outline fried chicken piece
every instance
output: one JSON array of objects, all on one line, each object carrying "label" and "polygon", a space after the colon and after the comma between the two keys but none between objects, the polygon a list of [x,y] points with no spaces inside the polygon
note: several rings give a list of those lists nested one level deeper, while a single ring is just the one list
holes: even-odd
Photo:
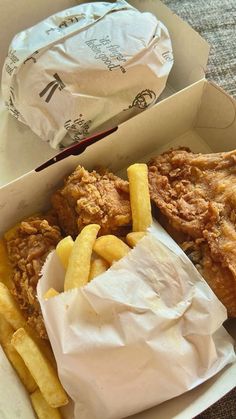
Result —
[{"label": "fried chicken piece", "polygon": [[194,241],[188,241],[181,244],[181,246],[185,252],[201,274],[220,301],[224,304],[227,309],[229,317],[236,317],[236,284],[235,279],[231,271],[227,268],[222,267],[221,263],[216,262],[212,258],[209,246],[208,246],[204,240],[198,240]]},{"label": "fried chicken piece", "polygon": [[38,281],[40,277],[41,270],[48,254],[54,249],[61,238],[60,227],[49,223],[55,220],[49,215],[48,219],[41,217],[33,217],[21,222],[6,239],[8,256],[13,268],[13,287],[11,291],[15,297],[26,318],[28,323],[42,339],[47,339],[47,335],[39,303],[36,296],[36,289]]},{"label": "fried chicken piece", "polygon": [[214,260],[211,254],[210,249],[204,238],[200,238],[194,239],[186,234],[176,230],[172,226],[164,215],[160,213],[156,214],[159,222],[172,238],[176,241],[186,254],[221,302],[226,306],[229,317],[236,317],[236,283],[234,277],[228,268],[223,268],[221,264]]},{"label": "fried chicken piece", "polygon": [[109,172],[99,173],[95,171],[89,172],[79,165],[75,170],[64,182],[64,186],[53,194],[52,199],[52,205],[58,216],[60,226],[66,234],[74,237],[81,231],[83,227],[91,223],[95,223],[101,225],[100,235],[110,233],[122,232],[122,227],[130,225],[131,221],[131,213],[129,197],[129,187],[128,182],[123,180]]},{"label": "fried chicken piece", "polygon": [[195,154],[185,149],[167,151],[149,162],[149,178],[151,198],[176,230],[181,231],[195,238],[204,237],[215,257],[236,276],[236,249],[234,245],[236,241],[235,223],[236,219],[236,188],[235,184],[236,178],[236,152],[209,154]]},{"label": "fried chicken piece", "polygon": [[[203,238],[207,246],[207,253],[202,262],[204,276],[210,278],[211,286],[218,296],[219,288],[223,286],[231,290],[235,289],[236,281],[236,188],[236,151],[222,153],[202,154],[195,154],[185,147],[177,150],[171,150],[151,160],[148,165],[149,169],[149,179],[151,199],[166,217],[174,229],[187,235],[192,239]],[[227,306],[229,313],[235,313],[235,304],[230,300],[231,306]],[[233,279],[235,283],[231,285]],[[209,268],[211,259],[211,268]]]},{"label": "fried chicken piece", "polygon": [[187,149],[170,150],[153,159],[148,163],[149,171],[149,181],[151,198],[162,212],[168,218],[175,229],[191,235],[193,237],[201,237],[204,229],[209,225],[213,225],[218,216],[218,207],[212,199],[212,182],[216,176],[216,168],[212,164],[212,155],[206,155],[206,163],[209,156],[209,167],[203,165],[202,155],[193,154]]}]

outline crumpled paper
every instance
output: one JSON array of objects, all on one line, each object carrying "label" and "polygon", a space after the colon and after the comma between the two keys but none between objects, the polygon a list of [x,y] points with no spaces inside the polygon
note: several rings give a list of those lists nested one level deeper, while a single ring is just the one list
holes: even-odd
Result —
[{"label": "crumpled paper", "polygon": [[173,63],[171,42],[167,29],[152,13],[142,13],[123,0],[118,0],[114,3],[98,2],[79,5],[56,14],[15,36],[12,42],[3,68],[2,83],[2,92],[5,103],[10,112],[20,121],[27,125],[43,140],[48,142],[54,148],[62,148],[87,137],[92,133],[114,127],[154,104],[164,88]]},{"label": "crumpled paper", "polygon": [[63,291],[64,272],[55,252],[49,255],[43,269],[43,275],[38,285],[38,296],[48,333],[56,359],[61,382],[74,402],[74,417],[80,419],[119,419],[144,410],[183,393],[200,384],[218,372],[227,364],[235,360],[233,341],[222,325],[227,316],[226,310],[183,252],[159,225],[155,223],[149,232],[127,256],[115,264],[106,272],[84,287],[66,292],[46,301],[42,297],[49,287],[53,287],[59,291]]}]

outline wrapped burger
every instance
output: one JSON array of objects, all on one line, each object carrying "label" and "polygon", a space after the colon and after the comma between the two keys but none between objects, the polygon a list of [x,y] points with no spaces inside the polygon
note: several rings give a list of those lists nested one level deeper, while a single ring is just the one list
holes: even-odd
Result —
[{"label": "wrapped burger", "polygon": [[58,13],[16,35],[11,43],[2,73],[2,92],[5,103],[10,112],[20,121],[27,125],[43,140],[48,142],[54,148],[62,148],[85,138],[94,132],[114,127],[154,104],[164,88],[173,63],[171,43],[167,28],[150,13],[142,13],[123,0],[118,0],[114,3],[101,2],[82,4]]}]

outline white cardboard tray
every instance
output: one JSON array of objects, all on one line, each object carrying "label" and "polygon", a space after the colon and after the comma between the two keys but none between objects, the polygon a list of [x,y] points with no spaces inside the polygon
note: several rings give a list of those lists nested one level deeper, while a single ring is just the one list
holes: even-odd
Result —
[{"label": "white cardboard tray", "polygon": [[[159,104],[120,126],[117,131],[96,144],[89,146],[84,153],[77,157],[71,156],[39,172],[32,171],[18,179],[0,188],[0,203],[1,207],[0,228],[0,235],[8,228],[19,220],[35,212],[45,209],[49,206],[51,193],[62,181],[64,176],[72,171],[77,164],[81,164],[90,169],[99,164],[107,167],[121,176],[125,174],[125,168],[131,163],[144,161],[168,148],[183,145],[190,147],[194,151],[204,152],[232,150],[235,146],[236,132],[236,102],[217,86],[206,81],[201,80],[159,103]],[[133,417],[137,419],[190,419],[208,407],[222,397],[236,385],[236,362],[224,369],[221,373],[197,388],[147,411]],[[0,413],[2,404],[13,410],[14,390],[12,394],[12,400],[9,400],[9,392],[3,388],[0,399]],[[228,326],[232,335],[236,338],[236,322],[232,321]],[[29,418],[26,413],[23,409],[21,418]],[[6,418],[13,419],[12,410]],[[16,381],[18,392],[20,384]],[[24,409],[29,409],[26,403]],[[24,392],[21,397],[26,397]]]}]

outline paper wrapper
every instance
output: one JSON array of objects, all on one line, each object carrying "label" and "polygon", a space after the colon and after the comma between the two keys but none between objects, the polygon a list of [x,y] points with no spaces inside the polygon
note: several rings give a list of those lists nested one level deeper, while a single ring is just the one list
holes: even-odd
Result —
[{"label": "paper wrapper", "polygon": [[64,273],[55,252],[50,254],[43,269],[43,275],[38,285],[38,294],[47,330],[57,362],[59,376],[64,387],[75,403],[75,419],[119,419],[146,409],[187,391],[211,377],[235,359],[232,339],[221,325],[227,316],[225,308],[219,301],[187,257],[160,226],[156,224],[151,230],[126,257],[116,263],[106,272],[84,287],[66,292],[46,301],[42,297],[49,287],[53,287],[59,291],[63,290]]},{"label": "paper wrapper", "polygon": [[[26,124],[39,136],[54,148],[63,147],[87,137],[94,132],[113,127],[126,120],[155,103],[165,86],[167,78],[173,63],[171,43],[167,29],[150,13],[142,13],[122,0],[115,3],[98,2],[79,5],[56,14],[15,36],[10,46],[3,70],[2,83],[2,92],[5,103],[10,112],[20,121]],[[67,133],[71,135],[63,139]]]},{"label": "paper wrapper", "polygon": [[0,418],[3,419],[35,419],[35,416],[32,410],[32,406],[30,402],[28,394],[6,356],[1,346],[0,347],[0,377],[1,375],[0,384]]}]

